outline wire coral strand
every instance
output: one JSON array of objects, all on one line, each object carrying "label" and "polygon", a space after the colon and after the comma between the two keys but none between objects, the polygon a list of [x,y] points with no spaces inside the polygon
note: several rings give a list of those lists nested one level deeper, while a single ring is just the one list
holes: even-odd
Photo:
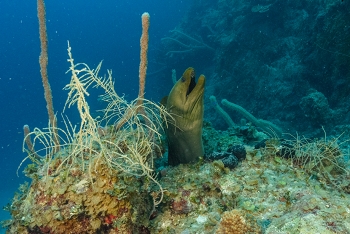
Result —
[{"label": "wire coral strand", "polygon": [[47,105],[48,114],[51,126],[53,130],[53,137],[57,152],[59,149],[59,140],[57,130],[57,125],[56,118],[54,112],[52,97],[52,93],[48,79],[47,67],[48,63],[48,45],[46,25],[46,12],[45,7],[44,0],[37,0],[37,11],[39,23],[39,29],[41,48],[41,53],[39,58],[39,62],[41,70],[40,69],[44,90],[44,94]]}]

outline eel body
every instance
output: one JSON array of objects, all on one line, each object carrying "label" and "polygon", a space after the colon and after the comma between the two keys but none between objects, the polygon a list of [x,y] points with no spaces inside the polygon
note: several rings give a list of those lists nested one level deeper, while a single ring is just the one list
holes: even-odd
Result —
[{"label": "eel body", "polygon": [[166,106],[167,110],[174,120],[169,123],[166,130],[168,143],[168,164],[174,166],[183,163],[190,163],[198,161],[199,157],[203,157],[204,153],[202,138],[202,132],[204,109],[204,91],[205,79],[204,75],[200,75],[197,82],[195,80],[195,70],[191,67],[186,69],[182,76],[175,84],[170,92],[169,96],[163,99],[162,103]]}]

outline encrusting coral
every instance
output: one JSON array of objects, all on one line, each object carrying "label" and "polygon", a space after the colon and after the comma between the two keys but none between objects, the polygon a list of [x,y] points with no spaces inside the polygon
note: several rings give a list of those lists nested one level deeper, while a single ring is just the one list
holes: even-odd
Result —
[{"label": "encrusting coral", "polygon": [[[12,204],[11,211],[13,218],[13,222],[9,229],[9,233],[27,232],[46,233],[94,233],[101,230],[105,233],[113,233],[113,231],[118,231],[124,233],[128,233],[142,225],[147,225],[148,219],[148,215],[144,215],[152,209],[153,203],[152,199],[147,194],[147,190],[141,186],[142,181],[133,177],[127,177],[121,173],[114,174],[110,173],[108,166],[96,160],[95,170],[91,174],[91,178],[80,170],[79,165],[73,165],[60,173],[58,177],[46,177],[46,179],[34,180],[24,195]],[[95,182],[90,183],[90,178]],[[129,183],[135,185],[130,187]]]}]

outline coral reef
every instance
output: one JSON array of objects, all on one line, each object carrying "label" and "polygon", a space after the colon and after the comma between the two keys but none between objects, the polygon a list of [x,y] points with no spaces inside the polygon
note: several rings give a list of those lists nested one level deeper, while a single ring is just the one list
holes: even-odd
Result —
[{"label": "coral reef", "polygon": [[[323,138],[309,138],[299,136],[269,137],[251,124],[223,114],[213,95],[208,101],[227,121],[230,126],[226,131],[215,130],[209,122],[204,122],[202,140],[206,154],[194,163],[156,168],[153,160],[164,153],[162,127],[168,123],[169,114],[163,107],[143,98],[144,89],[140,89],[139,98],[129,103],[115,93],[111,70],[104,78],[98,76],[102,64],[91,70],[86,64],[76,64],[68,47],[71,81],[65,88],[68,92],[65,109],[76,105],[82,122],[75,127],[66,116],[62,116],[64,127],[60,128],[50,123],[47,128],[30,130],[25,126],[24,149],[32,163],[26,166],[24,173],[32,179],[31,184],[22,184],[10,204],[5,207],[11,214],[11,220],[1,222],[9,233],[175,233],[350,233],[350,176],[346,140],[341,142],[340,137],[328,137],[323,129]],[[339,125],[332,127],[333,133],[346,131],[345,135],[350,136],[349,125],[340,125],[339,116],[344,115],[343,121],[349,120],[348,81],[347,54],[349,43],[341,36],[346,35],[349,1],[312,0],[307,2],[297,0],[277,1],[266,0],[263,5],[259,1],[195,0],[187,15],[180,25],[163,39],[162,61],[174,68],[190,64],[212,74],[208,92],[221,98],[229,97],[250,110],[231,104],[250,121],[270,133],[267,129],[272,128],[280,134],[279,128],[270,122],[258,119],[253,115],[283,123],[283,129],[313,129],[312,122],[329,125],[333,120]],[[86,97],[91,87],[102,88],[105,93],[99,98],[107,104],[100,118],[93,118]],[[334,43],[333,34],[340,38],[339,43]],[[140,69],[145,69],[147,63],[144,59]],[[146,57],[147,48],[140,56]],[[149,20],[146,13],[143,23]],[[206,59],[195,59],[200,55]]]},{"label": "coral reef", "polygon": [[[217,131],[206,122],[204,130],[208,152],[221,151],[235,153],[241,160],[234,169],[228,169],[221,160],[210,162],[201,160],[195,164],[181,164],[175,167],[164,167],[160,174],[159,184],[164,190],[164,197],[156,208],[153,203],[159,194],[149,177],[135,177],[122,171],[111,170],[107,161],[96,158],[90,174],[82,171],[81,164],[69,164],[61,169],[59,174],[55,174],[55,167],[45,168],[29,165],[25,172],[33,177],[33,181],[29,188],[22,186],[9,209],[13,217],[7,224],[9,233],[49,233],[55,230],[57,234],[63,225],[77,232],[93,233],[97,231],[103,233],[136,233],[233,233],[264,233],[271,234],[280,232],[305,233],[310,229],[314,233],[348,233],[350,224],[350,198],[347,171],[340,171],[335,167],[328,167],[328,162],[341,161],[345,156],[337,139],[328,138],[294,142],[304,146],[299,149],[290,142],[275,138],[264,140],[260,147],[254,147],[244,142],[249,142],[238,128],[231,128],[226,131]],[[303,167],[296,156],[305,151],[304,158],[322,152],[323,168],[330,172],[329,180],[317,175],[322,167],[317,168],[305,165],[314,165],[310,158]],[[57,156],[49,164],[57,167],[70,149],[63,148]],[[116,137],[115,132],[108,129],[102,132],[105,138]],[[119,146],[124,149],[134,141],[125,142]],[[240,224],[233,227],[228,225],[233,223]],[[334,159],[330,158],[330,154],[334,154]],[[333,172],[340,172],[339,177]],[[245,158],[242,150],[244,146]]]},{"label": "coral reef", "polygon": [[[68,108],[76,104],[82,122],[78,127],[74,127],[68,118],[63,118],[66,129],[50,127],[43,129],[34,128],[33,132],[25,132],[24,151],[29,154],[23,161],[29,158],[34,162],[25,167],[25,174],[32,179],[31,185],[27,189],[22,186],[21,192],[15,196],[11,205],[6,208],[11,213],[12,219],[4,223],[10,233],[133,233],[146,232],[150,215],[156,206],[162,199],[163,191],[161,186],[154,176],[153,160],[161,150],[159,145],[161,141],[159,132],[166,117],[166,111],[156,104],[144,99],[139,103],[137,99],[129,103],[115,93],[114,84],[110,71],[108,77],[98,77],[101,63],[95,69],[91,69],[85,64],[74,64],[70,46],[68,49],[71,76],[71,82],[64,88],[70,91],[64,108]],[[91,116],[89,106],[86,100],[88,86],[101,87],[105,92],[100,99],[107,102],[107,107],[103,111],[103,117],[96,119]],[[53,134],[55,129],[60,139],[59,152]],[[143,112],[137,112],[142,105]]]},{"label": "coral reef", "polygon": [[[228,169],[220,160],[212,162],[201,161],[194,165],[181,165],[164,169],[160,182],[166,190],[163,201],[158,208],[158,215],[150,223],[149,230],[153,233],[216,233],[266,233],[270,234],[282,232],[301,233],[349,233],[350,216],[347,211],[350,207],[350,196],[342,186],[334,187],[333,183],[326,182],[320,177],[311,176],[318,170],[304,168],[297,164],[293,163],[293,159],[281,156],[281,151],[287,144],[281,145],[281,141],[277,139],[270,139],[265,142],[265,146],[257,149],[251,146],[245,145],[246,151],[246,159],[242,160],[233,170]],[[347,181],[347,177],[334,177],[340,184]],[[233,223],[239,224],[240,230],[233,226],[229,226]],[[223,136],[221,131],[216,135]],[[226,135],[227,139],[234,136]]]},{"label": "coral reef", "polygon": [[99,232],[108,233],[134,233],[140,226],[147,226],[149,214],[153,206],[153,201],[146,188],[142,188],[143,181],[134,177],[127,176],[122,173],[111,172],[107,165],[96,160],[93,171],[90,176],[83,172],[79,165],[72,165],[55,177],[44,177],[41,179],[33,180],[31,186],[19,197],[14,199],[10,210],[13,220],[7,233],[93,233]]},{"label": "coral reef", "polygon": [[[335,1],[313,0],[305,2],[300,0],[293,1],[271,0],[261,1],[198,0],[194,1],[184,19],[166,37],[180,40],[189,47],[193,44],[193,50],[184,47],[174,40],[167,39],[162,41],[163,46],[158,62],[163,62],[167,72],[171,69],[179,69],[194,63],[197,69],[202,70],[209,77],[206,91],[207,95],[206,102],[211,102],[210,96],[214,95],[219,100],[226,98],[242,106],[255,116],[271,121],[281,128],[290,132],[298,131],[304,135],[308,133],[316,136],[315,132],[322,124],[329,131],[334,129],[333,124],[340,125],[348,124],[350,120],[349,108],[350,104],[349,99],[350,82],[349,55],[350,47],[347,24],[350,20],[347,10],[350,6],[350,1]],[[312,118],[306,116],[300,105],[301,100],[308,95],[311,87],[324,95],[333,111],[333,118],[316,123]],[[209,106],[205,116],[217,128],[225,128],[227,123],[216,119],[222,113],[213,111],[217,106]],[[215,53],[206,47],[202,49],[195,49],[199,44],[186,41],[176,32],[181,32],[214,49]],[[238,123],[241,117],[231,115],[233,122]],[[182,53],[170,53],[175,50],[182,50]]]}]

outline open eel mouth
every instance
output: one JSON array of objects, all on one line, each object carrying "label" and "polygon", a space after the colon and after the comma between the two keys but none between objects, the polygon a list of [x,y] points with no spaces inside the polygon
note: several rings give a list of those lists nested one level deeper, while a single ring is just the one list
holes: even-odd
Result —
[{"label": "open eel mouth", "polygon": [[192,70],[190,76],[190,83],[187,90],[186,95],[187,96],[192,92],[196,85],[195,76],[195,72],[196,71]]}]

